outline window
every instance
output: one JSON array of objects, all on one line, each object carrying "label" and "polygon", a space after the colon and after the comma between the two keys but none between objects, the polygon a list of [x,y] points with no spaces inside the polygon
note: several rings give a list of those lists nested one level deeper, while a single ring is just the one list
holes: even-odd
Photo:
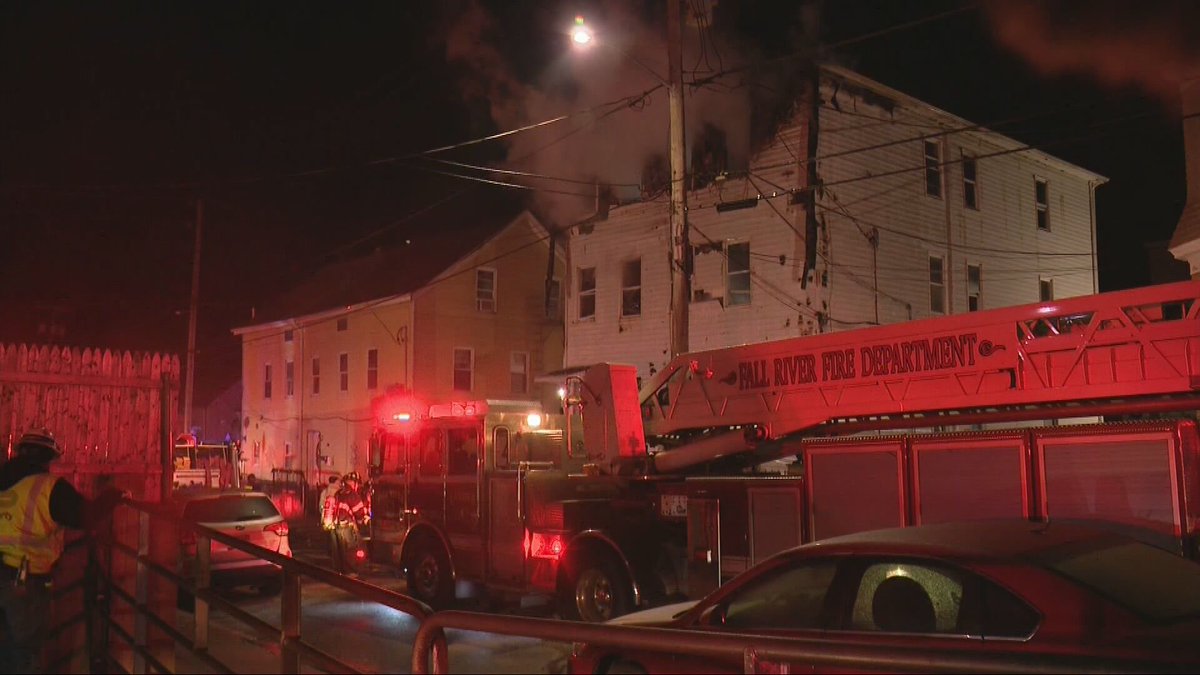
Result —
[{"label": "window", "polygon": [[929,263],[930,307],[931,312],[940,314],[945,313],[944,264],[942,257],[930,256]]},{"label": "window", "polygon": [[981,265],[967,264],[967,309],[972,312],[980,310],[981,283]]},{"label": "window", "polygon": [[339,318],[336,323],[336,330],[339,332],[345,332],[348,328],[348,318]]},{"label": "window", "polygon": [[447,429],[448,467],[448,475],[457,476],[471,476],[476,474],[479,454],[478,432],[474,426],[466,428],[453,428]]},{"label": "window", "polygon": [[924,143],[924,157],[926,192],[929,196],[941,198],[942,192],[941,163],[941,145],[939,141],[927,140]]},{"label": "window", "polygon": [[561,283],[557,278],[547,281],[547,287],[546,291],[547,295],[545,305],[547,319],[556,320],[560,319]]},{"label": "window", "polygon": [[524,394],[528,393],[529,354],[522,352],[512,352],[510,356],[510,371],[511,391],[515,394]]},{"label": "window", "polygon": [[367,388],[371,390],[377,389],[378,385],[378,349],[370,349],[367,353]]},{"label": "window", "polygon": [[312,392],[315,396],[320,393],[320,366],[319,357],[313,357],[311,364],[311,370]]},{"label": "window", "polygon": [[727,280],[727,292],[726,299],[727,305],[748,305],[751,301],[750,247],[748,242],[730,243],[726,248]]},{"label": "window", "polygon": [[1039,278],[1039,302],[1048,302],[1054,300],[1053,283],[1053,279]]},{"label": "window", "polygon": [[264,369],[264,399],[270,399],[272,396],[272,364],[265,364]]},{"label": "window", "polygon": [[496,311],[496,271],[493,269],[481,268],[476,270],[476,302],[478,311],[492,313]]},{"label": "window", "polygon": [[578,295],[578,319],[594,319],[596,307],[596,279],[594,267],[578,269],[579,290]]},{"label": "window", "polygon": [[453,354],[453,389],[460,391],[471,391],[473,387],[473,350],[468,348],[455,348]]},{"label": "window", "polygon": [[838,567],[834,561],[819,561],[783,569],[749,584],[730,599],[723,613],[723,625],[730,630],[758,630],[819,629],[826,597]]},{"label": "window", "polygon": [[444,450],[442,429],[428,429],[422,432],[418,448],[419,456],[419,477],[442,477],[444,468]]},{"label": "window", "polygon": [[348,391],[349,363],[347,353],[341,353],[339,356],[339,382],[341,391]]},{"label": "window", "polygon": [[283,334],[283,338],[284,342],[292,342],[294,338],[294,334],[293,330],[289,329],[290,330],[285,330]]},{"label": "window", "polygon": [[902,633],[944,634],[964,636],[1027,638],[1036,630],[1040,616],[1022,600],[990,581],[956,568],[924,562],[901,560],[867,564],[861,575],[846,628],[850,630]]},{"label": "window", "polygon": [[1046,231],[1050,231],[1049,212],[1048,207],[1049,203],[1048,194],[1048,182],[1043,179],[1035,179],[1035,206],[1036,210],[1037,226],[1039,230]]},{"label": "window", "polygon": [[641,315],[641,276],[640,257],[632,260],[625,261],[622,265],[622,296],[621,317],[637,316]]},{"label": "window", "polygon": [[294,396],[295,371],[294,362],[289,360],[285,362],[285,393],[288,398]]},{"label": "window", "polygon": [[978,200],[976,171],[977,167],[975,158],[963,154],[962,159],[963,184],[964,206],[969,209],[978,210]]},{"label": "window", "polygon": [[510,435],[507,427],[497,426],[493,431],[494,466],[498,469],[505,469],[509,467],[510,459]]}]

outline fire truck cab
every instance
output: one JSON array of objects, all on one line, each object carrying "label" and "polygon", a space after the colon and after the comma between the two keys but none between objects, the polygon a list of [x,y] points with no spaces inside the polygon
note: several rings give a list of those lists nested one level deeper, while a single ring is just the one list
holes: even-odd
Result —
[{"label": "fire truck cab", "polygon": [[482,400],[429,406],[381,403],[380,422],[372,440],[371,469],[373,476],[372,558],[398,567],[405,574],[410,594],[438,608],[454,599],[458,582],[474,582],[493,596],[543,594],[565,601],[565,614],[596,620],[632,609],[636,584],[633,571],[643,561],[631,562],[625,552],[646,535],[629,525],[652,501],[621,506],[632,495],[625,480],[586,473],[587,456],[573,453],[564,441],[563,416],[545,413],[535,401]]}]

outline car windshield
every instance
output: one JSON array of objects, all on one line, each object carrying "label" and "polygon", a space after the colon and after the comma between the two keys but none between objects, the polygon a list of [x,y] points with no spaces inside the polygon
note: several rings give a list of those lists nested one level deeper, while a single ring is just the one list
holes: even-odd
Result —
[{"label": "car windshield", "polygon": [[187,503],[184,512],[184,518],[191,521],[211,523],[249,521],[275,517],[280,514],[270,499],[264,496],[229,496],[197,500]]},{"label": "car windshield", "polygon": [[1118,544],[1073,551],[1052,556],[1043,561],[1047,567],[1096,592],[1152,622],[1167,622],[1200,615],[1200,564],[1155,547],[1137,542],[1123,542]]}]

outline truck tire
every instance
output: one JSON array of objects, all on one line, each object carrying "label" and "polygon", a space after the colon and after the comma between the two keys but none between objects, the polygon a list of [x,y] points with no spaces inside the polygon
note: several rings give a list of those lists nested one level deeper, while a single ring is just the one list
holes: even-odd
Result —
[{"label": "truck tire", "polygon": [[406,573],[407,591],[413,597],[424,602],[435,609],[441,609],[450,605],[454,597],[454,588],[449,559],[443,545],[431,537],[426,536],[413,543],[413,549],[407,557]]},{"label": "truck tire", "polygon": [[564,579],[559,591],[559,602],[560,614],[567,619],[595,623],[603,622],[629,612],[632,608],[631,590],[623,570],[610,556],[582,558],[574,568],[565,570]]}]

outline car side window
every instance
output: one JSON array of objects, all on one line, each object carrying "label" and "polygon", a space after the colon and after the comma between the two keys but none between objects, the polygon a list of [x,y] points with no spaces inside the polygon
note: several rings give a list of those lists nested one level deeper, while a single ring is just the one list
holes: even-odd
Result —
[{"label": "car side window", "polygon": [[478,430],[472,426],[467,428],[453,428],[447,430],[447,442],[449,458],[448,467],[448,474],[454,476],[467,476],[476,474],[479,451]]},{"label": "car side window", "polygon": [[770,572],[737,592],[724,602],[723,626],[730,629],[816,629],[822,627],[822,611],[837,570],[837,561],[823,560],[803,563]]},{"label": "car side window", "polygon": [[960,633],[959,620],[966,577],[965,572],[945,566],[911,561],[888,561],[868,564],[861,575],[849,622],[850,630],[910,633]]},{"label": "car side window", "polygon": [[1003,638],[1024,639],[1032,636],[1040,622],[1041,615],[1022,600],[1008,591],[989,581],[981,579],[979,586],[980,605],[979,610],[979,630],[976,632],[986,638]]}]

